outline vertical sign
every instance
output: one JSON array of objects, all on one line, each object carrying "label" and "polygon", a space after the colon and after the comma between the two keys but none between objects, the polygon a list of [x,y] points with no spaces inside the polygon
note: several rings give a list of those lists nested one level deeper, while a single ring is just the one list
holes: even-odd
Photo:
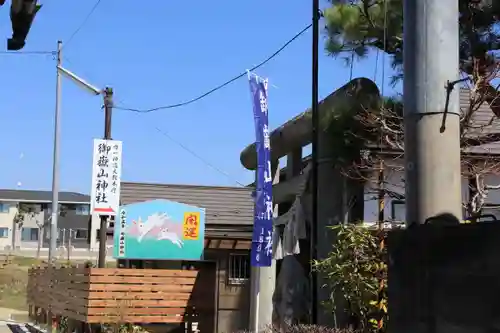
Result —
[{"label": "vertical sign", "polygon": [[252,238],[251,259],[251,265],[259,267],[267,267],[271,266],[272,258],[273,206],[272,197],[272,176],[270,155],[270,135],[268,125],[267,83],[268,82],[254,75],[249,74],[249,79],[252,99],[255,125],[256,141],[257,167],[255,199],[254,226]]},{"label": "vertical sign", "polygon": [[193,240],[198,240],[199,238],[200,213],[198,212],[186,212],[184,214],[183,229],[183,233],[184,239]]},{"label": "vertical sign", "polygon": [[121,208],[120,215],[119,234],[119,238],[118,257],[125,257],[126,253],[125,237],[126,223],[126,210]]},{"label": "vertical sign", "polygon": [[116,216],[119,210],[120,198],[121,165],[122,163],[122,141],[95,139],[94,141],[92,182],[91,199],[91,210],[92,214],[112,216]]}]

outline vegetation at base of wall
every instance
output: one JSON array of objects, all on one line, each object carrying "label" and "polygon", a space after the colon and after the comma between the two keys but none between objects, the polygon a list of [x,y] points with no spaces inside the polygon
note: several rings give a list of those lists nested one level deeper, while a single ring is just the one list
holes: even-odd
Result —
[{"label": "vegetation at base of wall", "polygon": [[[296,326],[290,326],[285,329],[281,329],[272,327],[264,329],[260,333],[317,333],[361,333],[351,329],[338,329],[321,326],[315,325],[298,325]],[[241,331],[235,333],[249,333],[254,331]]]},{"label": "vegetation at base of wall", "polygon": [[386,330],[388,317],[387,308],[387,266],[385,262],[386,254],[384,243],[385,231],[376,231],[360,227],[354,224],[347,224],[330,227],[336,234],[336,239],[327,258],[313,261],[317,271],[324,274],[326,287],[330,289],[332,297],[324,305],[329,311],[336,312],[343,307],[350,320],[351,326],[364,332],[382,332]]},{"label": "vegetation at base of wall", "polygon": [[[351,329],[338,329],[326,327],[315,325],[299,325],[295,326],[292,326],[285,329],[274,328],[272,327],[261,330],[259,333],[362,333]],[[146,333],[149,331],[147,329],[139,325],[127,324],[119,324],[111,325],[105,324],[107,325],[100,325],[100,331],[104,333]],[[67,331],[68,326],[66,318],[61,318],[59,329],[59,333],[72,333]],[[253,331],[238,331],[237,333],[253,333]]]},{"label": "vegetation at base of wall", "polygon": [[[13,310],[28,311],[26,302],[28,279],[28,269],[34,266],[45,264],[44,260],[29,257],[15,256],[10,256],[10,263],[0,268],[0,308],[13,309]],[[85,263],[81,261],[76,261],[58,260],[56,264],[61,265],[72,266]],[[107,267],[111,268],[116,267],[115,262],[108,262]],[[91,266],[95,267],[92,261],[87,261]]]},{"label": "vegetation at base of wall", "polygon": [[0,269],[0,308],[6,308],[27,311],[26,298],[26,291],[28,279],[27,271],[15,266],[7,266]]}]

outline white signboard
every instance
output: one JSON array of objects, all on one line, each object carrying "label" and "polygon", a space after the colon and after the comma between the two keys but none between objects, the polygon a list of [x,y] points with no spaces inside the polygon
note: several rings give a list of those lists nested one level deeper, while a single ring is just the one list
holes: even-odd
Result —
[{"label": "white signboard", "polygon": [[92,214],[115,216],[118,214],[120,202],[120,188],[122,160],[122,141],[113,140],[94,139],[93,156],[92,188],[91,193],[91,208]]}]

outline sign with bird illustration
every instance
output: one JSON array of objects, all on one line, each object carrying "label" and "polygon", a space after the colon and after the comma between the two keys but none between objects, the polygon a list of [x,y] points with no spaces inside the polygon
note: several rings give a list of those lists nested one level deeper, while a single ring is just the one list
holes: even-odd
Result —
[{"label": "sign with bird illustration", "polygon": [[198,260],[202,259],[204,247],[205,215],[205,209],[172,201],[160,199],[121,206],[119,214],[119,222],[115,224],[114,245],[114,257],[118,259],[171,260]]}]

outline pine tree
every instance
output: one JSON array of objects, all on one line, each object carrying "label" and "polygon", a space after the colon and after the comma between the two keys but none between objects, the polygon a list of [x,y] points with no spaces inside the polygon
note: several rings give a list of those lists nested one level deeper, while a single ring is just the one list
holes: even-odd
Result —
[{"label": "pine tree", "polygon": [[[335,56],[347,52],[352,52],[359,57],[366,56],[370,48],[384,51],[391,56],[392,64],[397,74],[393,79],[394,83],[403,76],[402,68],[403,56],[403,0],[331,0],[332,5],[324,11],[326,26],[327,39],[326,48],[329,53]],[[474,84],[482,90],[498,117],[500,114],[500,98],[496,102],[497,90],[490,83],[496,76],[500,62],[499,52],[500,48],[500,0],[459,0],[460,62],[460,68],[461,72],[470,76]]]}]

